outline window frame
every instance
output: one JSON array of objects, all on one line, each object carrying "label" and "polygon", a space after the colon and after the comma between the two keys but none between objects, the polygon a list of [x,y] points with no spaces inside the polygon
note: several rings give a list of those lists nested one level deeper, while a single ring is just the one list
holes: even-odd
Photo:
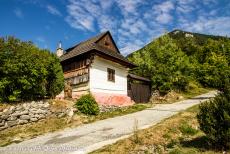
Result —
[{"label": "window frame", "polygon": [[111,82],[115,82],[115,70],[110,68],[107,68],[107,80]]}]

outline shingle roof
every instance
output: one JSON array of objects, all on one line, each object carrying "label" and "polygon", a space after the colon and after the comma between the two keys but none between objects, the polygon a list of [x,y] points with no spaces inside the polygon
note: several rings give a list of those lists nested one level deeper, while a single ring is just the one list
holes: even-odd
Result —
[{"label": "shingle roof", "polygon": [[107,31],[89,39],[78,44],[66,50],[66,53],[61,56],[60,59],[61,61],[65,61],[66,60],[77,56],[85,53],[93,51],[93,50],[98,52],[99,53],[106,55],[119,60],[133,67],[135,66],[134,64],[130,62],[123,56],[119,53],[119,49],[118,52],[115,52],[111,50],[97,44],[96,42],[101,39],[104,35],[108,34],[111,35],[109,32],[110,31]]}]

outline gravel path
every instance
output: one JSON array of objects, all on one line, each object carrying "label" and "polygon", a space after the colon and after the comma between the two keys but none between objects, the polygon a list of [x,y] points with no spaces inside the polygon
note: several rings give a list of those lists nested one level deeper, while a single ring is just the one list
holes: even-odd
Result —
[{"label": "gravel path", "polygon": [[53,153],[57,154],[60,153],[82,154],[87,153],[100,148],[105,145],[107,145],[115,142],[118,140],[128,137],[132,134],[135,121],[138,121],[138,129],[142,129],[147,128],[156,124],[163,120],[180,112],[190,107],[205,101],[216,95],[216,91],[211,91],[211,92],[186,100],[171,104],[167,104],[157,105],[155,107],[146,109],[142,111],[122,116],[107,119],[84,125],[71,129],[66,129],[62,131],[51,133],[32,139],[16,144],[12,144],[6,147],[0,148],[0,153],[10,154],[11,153],[15,153],[19,154],[30,153],[48,154]]}]

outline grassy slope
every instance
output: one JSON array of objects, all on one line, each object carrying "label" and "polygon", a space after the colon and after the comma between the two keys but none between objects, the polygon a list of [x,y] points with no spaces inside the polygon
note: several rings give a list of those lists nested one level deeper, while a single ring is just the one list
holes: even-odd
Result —
[{"label": "grassy slope", "polygon": [[198,105],[191,108],[172,117],[165,120],[157,125],[144,130],[138,131],[134,131],[134,135],[132,137],[119,141],[114,144],[106,146],[103,148],[91,153],[96,154],[104,154],[113,153],[117,154],[124,153],[165,153],[176,154],[199,153],[203,153],[207,154],[222,153],[221,151],[216,151],[214,147],[209,146],[206,138],[202,132],[198,129],[198,123],[196,119],[196,115],[198,111]]},{"label": "grassy slope", "polygon": [[188,99],[196,96],[204,93],[207,93],[212,90],[216,90],[212,88],[204,88],[200,87],[193,90],[190,90],[186,92],[182,92],[181,95],[186,99]]}]

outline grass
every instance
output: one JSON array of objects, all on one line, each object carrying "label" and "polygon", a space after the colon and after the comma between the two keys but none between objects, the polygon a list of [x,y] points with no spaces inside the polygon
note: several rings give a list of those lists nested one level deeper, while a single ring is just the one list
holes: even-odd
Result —
[{"label": "grass", "polygon": [[86,123],[95,122],[93,121],[101,120],[114,117],[119,116],[120,116],[133,113],[136,112],[141,111],[147,108],[152,107],[154,106],[151,104],[135,104],[132,106],[121,108],[119,108],[113,111],[109,112],[103,112],[98,115],[94,116],[88,116],[88,122],[84,122]]},{"label": "grass", "polygon": [[152,101],[153,104],[168,104],[173,103],[187,99],[192,98],[199,95],[206,93],[207,93],[212,90],[213,90],[215,89],[208,88],[204,88],[200,86],[194,85],[193,85],[192,89],[191,87],[186,91],[172,91],[167,94],[164,96],[160,96],[156,98],[153,100]]},{"label": "grass", "polygon": [[[13,127],[0,131],[0,146],[4,146],[8,145],[12,143],[16,143],[20,142],[24,140],[30,139],[43,134],[56,131],[65,129],[66,128],[73,128],[78,126],[82,124],[94,122],[95,121],[113,117],[127,114],[143,110],[151,106],[147,104],[136,104],[134,105],[129,107],[118,109],[112,112],[105,112],[100,114],[96,116],[88,116],[81,114],[75,114],[72,119],[70,123],[67,123],[67,118],[60,118],[52,117],[45,119],[41,120],[38,122],[29,124],[21,125],[20,125]],[[61,109],[57,100],[56,102],[52,108],[53,109],[57,110]]]},{"label": "grass", "polygon": [[181,95],[186,99],[188,99],[196,96],[202,94],[207,93],[212,90],[216,90],[215,89],[209,88],[198,87],[196,88],[192,89],[194,90],[189,90],[185,92],[182,92]]},{"label": "grass", "polygon": [[20,125],[13,127],[0,131],[0,146],[5,146],[15,142],[17,143],[27,139],[33,138],[39,135],[41,135],[45,133],[51,132],[62,129],[65,127],[66,127],[65,119],[63,118],[48,118],[44,120],[41,120],[38,122],[30,124]]},{"label": "grass", "polygon": [[199,132],[197,131],[199,130],[195,129],[188,124],[187,123],[183,123],[183,125],[182,123],[180,127],[179,125],[179,128],[180,132],[184,135],[191,135],[191,136],[196,134]]},{"label": "grass", "polygon": [[[112,153],[116,154],[125,153],[160,153],[181,154],[187,154],[191,153],[192,154],[197,153],[212,154],[217,153],[221,154],[222,152],[209,145],[208,140],[203,132],[199,130],[198,123],[196,117],[198,110],[199,110],[197,105],[185,111],[165,120],[158,124],[147,129],[136,131],[134,135],[126,139],[119,141],[114,144],[106,146],[98,150],[91,153],[92,154],[107,154]],[[136,136],[138,136],[138,142],[135,141]]]}]

